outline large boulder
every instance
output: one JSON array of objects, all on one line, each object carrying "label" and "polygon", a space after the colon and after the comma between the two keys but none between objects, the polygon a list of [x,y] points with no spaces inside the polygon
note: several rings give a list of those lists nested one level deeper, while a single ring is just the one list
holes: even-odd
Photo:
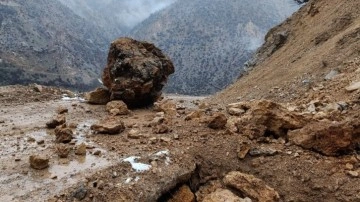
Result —
[{"label": "large boulder", "polygon": [[111,92],[111,99],[117,99],[122,100],[130,107],[140,107],[152,104],[160,97],[162,88],[163,88],[167,81],[168,76],[174,72],[174,66],[170,59],[162,53],[162,51],[150,43],[142,41],[138,41],[128,38],[120,38],[112,42],[112,43],[109,51],[107,65],[104,70],[102,79],[104,84]]}]

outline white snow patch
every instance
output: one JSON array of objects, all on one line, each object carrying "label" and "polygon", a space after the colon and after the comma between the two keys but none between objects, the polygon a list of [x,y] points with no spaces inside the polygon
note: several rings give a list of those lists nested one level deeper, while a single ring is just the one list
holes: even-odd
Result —
[{"label": "white snow patch", "polygon": [[85,102],[85,99],[82,98],[77,95],[74,95],[76,96],[72,98],[67,95],[68,94],[64,94],[63,93],[62,98],[61,100],[66,101],[76,101]]},{"label": "white snow patch", "polygon": [[125,162],[129,162],[134,170],[137,172],[143,172],[149,170],[151,167],[152,166],[147,164],[141,163],[134,162],[136,161],[134,160],[141,158],[139,157],[131,156],[133,157],[129,157],[123,160]]},{"label": "white snow patch", "polygon": [[154,154],[156,156],[160,156],[165,155],[166,156],[170,154],[169,150],[162,150],[164,151],[160,151]]}]

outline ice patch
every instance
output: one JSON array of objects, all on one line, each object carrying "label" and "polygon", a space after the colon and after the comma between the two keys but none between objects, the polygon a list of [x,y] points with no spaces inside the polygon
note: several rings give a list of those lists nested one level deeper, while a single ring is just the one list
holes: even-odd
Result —
[{"label": "ice patch", "polygon": [[137,172],[143,172],[149,170],[151,167],[152,166],[147,164],[141,163],[139,163],[135,162],[135,160],[140,158],[141,157],[136,157],[132,156],[134,157],[129,157],[123,160],[125,162],[129,162],[134,170]]},{"label": "ice patch", "polygon": [[74,96],[76,97],[71,98],[66,94],[64,94],[63,93],[62,98],[61,100],[66,101],[76,101],[85,102],[85,99],[82,98],[76,95]]}]

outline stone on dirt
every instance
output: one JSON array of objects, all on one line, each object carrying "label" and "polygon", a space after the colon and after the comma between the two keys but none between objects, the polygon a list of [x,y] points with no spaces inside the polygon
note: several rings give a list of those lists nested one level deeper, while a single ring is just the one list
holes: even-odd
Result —
[{"label": "stone on dirt", "polygon": [[234,172],[236,171],[228,173],[223,180],[225,185],[229,187],[233,188],[240,192],[245,196],[248,197],[253,200],[260,202],[272,202],[279,201],[280,198],[278,192],[277,192],[272,188],[268,186],[265,182],[259,179],[252,175],[246,174],[239,172]]},{"label": "stone on dirt", "polygon": [[55,128],[60,125],[64,124],[66,121],[66,117],[63,115],[58,115],[53,118],[53,119],[46,123],[46,126],[49,128]]},{"label": "stone on dirt", "polygon": [[56,111],[58,114],[63,114],[68,112],[68,108],[61,106],[59,107],[58,108]]},{"label": "stone on dirt", "polygon": [[116,101],[112,101],[107,103],[106,106],[106,110],[111,113],[111,114],[116,116],[117,115],[128,115],[129,113],[128,107],[127,106],[123,101],[117,100]]},{"label": "stone on dirt", "polygon": [[162,100],[162,101],[154,103],[154,111],[160,112],[164,112],[167,115],[171,116],[175,116],[177,113],[177,107],[175,103],[171,100]]},{"label": "stone on dirt", "polygon": [[141,133],[140,132],[139,130],[133,129],[131,130],[130,130],[127,137],[131,139],[139,139],[147,137],[148,136]]},{"label": "stone on dirt", "polygon": [[81,185],[80,187],[73,192],[73,197],[79,200],[83,200],[86,196],[88,191],[84,186],[85,185]]},{"label": "stone on dirt", "polygon": [[103,88],[97,88],[96,90],[89,92],[85,94],[85,99],[86,99],[88,103],[93,104],[103,105],[109,102],[110,100],[110,93],[107,89]]},{"label": "stone on dirt", "polygon": [[205,197],[203,201],[204,202],[251,202],[252,200],[248,198],[246,198],[244,199],[239,197],[233,193],[229,190],[225,189],[217,189],[216,191],[206,196]]},{"label": "stone on dirt", "polygon": [[228,120],[226,116],[222,113],[218,113],[214,115],[213,115],[208,125],[209,128],[216,129],[224,129],[227,123],[227,119]]},{"label": "stone on dirt", "polygon": [[109,117],[106,119],[102,120],[97,123],[92,125],[90,129],[98,133],[105,134],[118,134],[124,131],[125,129],[125,123],[118,118],[114,117]]},{"label": "stone on dirt", "polygon": [[186,121],[194,120],[195,119],[199,119],[205,115],[205,112],[202,110],[197,110],[195,111],[194,111],[188,114],[185,118]]},{"label": "stone on dirt", "polygon": [[29,162],[32,169],[33,168],[39,170],[45,169],[45,168],[49,167],[49,158],[44,156],[35,155],[31,155],[29,158]]},{"label": "stone on dirt", "polygon": [[71,129],[66,127],[65,125],[61,125],[61,126],[56,127],[55,132],[56,142],[59,143],[67,143],[71,142],[71,141],[73,138],[73,131]]},{"label": "stone on dirt", "polygon": [[56,146],[56,152],[60,158],[67,158],[70,152],[70,148],[64,144],[60,144]]},{"label": "stone on dirt", "polygon": [[347,87],[346,88],[347,91],[350,92],[360,89],[360,81],[359,81],[357,82],[356,82],[352,84]]},{"label": "stone on dirt", "polygon": [[187,185],[183,185],[176,191],[168,201],[169,202],[195,202],[195,196],[194,194]]},{"label": "stone on dirt", "polygon": [[87,147],[85,143],[81,143],[80,145],[76,146],[75,153],[75,154],[80,156],[84,156],[86,155],[86,151]]},{"label": "stone on dirt", "polygon": [[300,129],[288,132],[288,137],[289,141],[293,143],[306,149],[311,149],[321,153],[325,155],[334,156],[350,152],[354,150],[360,143],[360,122],[357,120],[350,122],[345,121],[341,122],[335,122],[327,120],[322,121],[314,122],[308,124],[304,127]]},{"label": "stone on dirt", "polygon": [[167,81],[168,76],[174,72],[174,68],[173,64],[169,58],[163,54],[161,50],[156,47],[152,44],[144,41],[138,41],[128,38],[119,38],[111,43],[111,44],[108,56],[108,63],[104,70],[102,79],[104,84],[110,91],[112,100],[122,100],[130,107],[138,107],[147,106],[154,103],[161,95],[161,91]]}]

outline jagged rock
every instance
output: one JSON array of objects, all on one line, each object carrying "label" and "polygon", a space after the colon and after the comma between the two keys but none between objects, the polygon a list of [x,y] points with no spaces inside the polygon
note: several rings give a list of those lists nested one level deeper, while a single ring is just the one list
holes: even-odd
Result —
[{"label": "jagged rock", "polygon": [[67,158],[70,152],[70,148],[64,144],[60,144],[56,146],[56,152],[60,158]]},{"label": "jagged rock", "polygon": [[174,68],[173,64],[168,57],[163,54],[161,50],[157,48],[151,43],[138,41],[128,38],[120,38],[112,42],[109,52],[107,65],[104,70],[102,79],[105,86],[110,90],[112,99],[118,99],[122,100],[130,107],[137,107],[146,106],[152,104],[160,97],[162,88],[163,88],[167,81],[168,76],[174,72]]},{"label": "jagged rock", "polygon": [[108,134],[117,134],[122,132],[126,129],[125,128],[124,122],[117,118],[113,117],[110,117],[106,119],[98,122],[99,123],[94,124],[91,126],[91,130],[93,130],[99,133]]},{"label": "jagged rock", "polygon": [[227,123],[227,117],[222,113],[218,113],[214,115],[211,119],[208,125],[209,128],[216,129],[224,129]]},{"label": "jagged rock", "polygon": [[248,198],[246,198],[244,199],[239,197],[233,193],[229,190],[225,189],[217,189],[216,191],[206,196],[202,202],[252,202],[252,200]]},{"label": "jagged rock", "polygon": [[81,144],[77,146],[75,150],[75,154],[80,156],[84,156],[86,155],[86,151],[87,147],[85,143],[81,143]]},{"label": "jagged rock", "polygon": [[129,111],[127,105],[122,101],[111,101],[106,104],[106,110],[109,112],[113,115],[128,115],[129,113]]},{"label": "jagged rock", "polygon": [[86,197],[88,190],[83,186],[85,185],[81,185],[80,187],[73,192],[73,197],[81,201],[82,200]]},{"label": "jagged rock", "polygon": [[176,191],[168,201],[169,202],[195,202],[195,196],[194,194],[187,185],[183,185]]},{"label": "jagged rock", "polygon": [[49,128],[55,128],[60,125],[64,124],[66,121],[66,117],[63,115],[58,115],[53,118],[53,119],[46,123],[46,126]]},{"label": "jagged rock", "polygon": [[85,99],[86,99],[88,103],[92,104],[96,104],[103,105],[109,102],[110,100],[110,93],[107,89],[101,88],[97,88],[96,90],[89,92],[85,94]]},{"label": "jagged rock", "polygon": [[157,134],[161,134],[168,133],[170,130],[168,126],[163,124],[161,124],[157,126],[153,129],[153,132]]},{"label": "jagged rock", "polygon": [[49,158],[47,157],[35,155],[33,155],[29,157],[29,161],[31,168],[33,168],[39,170],[45,169],[45,168],[49,167]]},{"label": "jagged rock", "polygon": [[357,120],[350,122],[345,121],[341,122],[335,122],[327,120],[322,121],[314,122],[308,124],[304,127],[300,129],[288,132],[288,137],[289,141],[306,149],[311,149],[319,152],[326,155],[337,155],[351,151],[355,149],[360,142],[360,122]]},{"label": "jagged rock", "polygon": [[273,156],[279,153],[279,151],[271,148],[263,147],[259,147],[261,148],[254,148],[250,149],[249,154],[251,156]]},{"label": "jagged rock", "polygon": [[251,148],[250,145],[241,145],[240,149],[239,150],[238,155],[237,155],[239,159],[244,159],[249,152]]},{"label": "jagged rock", "polygon": [[56,141],[58,143],[67,143],[71,142],[71,141],[73,138],[73,132],[70,128],[66,128],[66,127],[67,126],[64,125],[56,127],[55,131]]},{"label": "jagged rock", "polygon": [[265,182],[257,178],[252,175],[250,175],[238,172],[230,172],[225,176],[223,180],[225,185],[227,186],[235,189],[242,193],[244,196],[248,197],[253,200],[260,202],[272,202],[279,201],[280,198],[278,193],[272,188],[265,184]]},{"label": "jagged rock", "polygon": [[44,87],[38,84],[34,84],[33,88],[35,92],[37,92],[42,93],[44,89],[42,88]]},{"label": "jagged rock", "polygon": [[168,115],[171,116],[175,116],[177,113],[177,105],[171,100],[162,100],[162,101],[154,103],[154,111],[163,112]]},{"label": "jagged rock", "polygon": [[233,108],[228,108],[227,110],[230,115],[235,116],[239,116],[245,113],[246,111],[243,109],[237,108],[231,107]]},{"label": "jagged rock", "polygon": [[350,92],[360,89],[360,81],[359,81],[357,82],[356,82],[352,84],[347,87],[346,88],[347,91]]},{"label": "jagged rock", "polygon": [[131,130],[130,130],[127,137],[131,139],[139,139],[147,137],[148,136],[141,133],[140,132],[139,130],[133,129]]},{"label": "jagged rock", "polygon": [[304,116],[292,111],[290,111],[285,107],[279,104],[270,101],[264,100],[248,102],[241,104],[247,108],[246,113],[238,119],[238,121],[236,124],[238,131],[245,134],[249,136],[258,137],[265,136],[284,137],[289,130],[293,130],[301,128],[308,122],[308,119],[304,117]]}]

